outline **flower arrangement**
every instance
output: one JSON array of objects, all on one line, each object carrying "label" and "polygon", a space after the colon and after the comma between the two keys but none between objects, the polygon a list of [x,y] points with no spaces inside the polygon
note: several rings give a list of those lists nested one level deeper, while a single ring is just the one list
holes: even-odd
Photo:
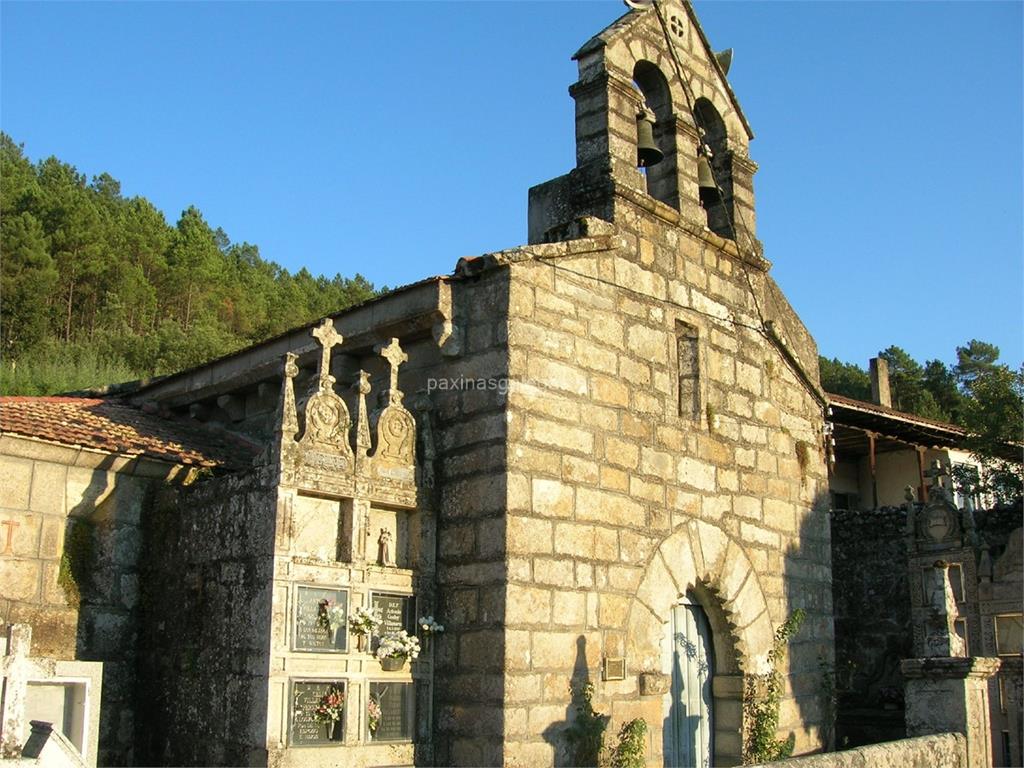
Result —
[{"label": "flower arrangement", "polygon": [[359,636],[363,636],[373,634],[380,626],[383,622],[383,618],[379,609],[375,608],[368,609],[361,607],[357,607],[349,617],[349,627],[352,633]]},{"label": "flower arrangement", "polygon": [[420,651],[420,644],[418,638],[411,636],[404,630],[386,634],[382,637],[376,652],[378,660],[383,661],[387,659],[416,659]]},{"label": "flower arrangement", "polygon": [[438,623],[432,615],[419,618],[419,625],[426,637],[442,633],[446,630],[443,624]]},{"label": "flower arrangement", "polygon": [[368,727],[371,734],[375,733],[379,725],[382,715],[382,711],[379,702],[376,697],[370,696],[368,700],[367,710],[368,716]]},{"label": "flower arrangement", "polygon": [[319,626],[329,633],[332,633],[344,624],[346,616],[346,611],[344,606],[338,602],[333,600],[323,599],[318,603],[318,615],[317,620]]},{"label": "flower arrangement", "polygon": [[327,693],[322,696],[320,701],[313,713],[313,719],[319,722],[334,723],[342,719],[345,697],[344,693],[340,687],[332,684]]}]

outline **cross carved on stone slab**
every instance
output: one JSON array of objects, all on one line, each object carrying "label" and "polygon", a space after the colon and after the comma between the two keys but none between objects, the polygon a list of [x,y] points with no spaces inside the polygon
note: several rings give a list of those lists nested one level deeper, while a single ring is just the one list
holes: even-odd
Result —
[{"label": "cross carved on stone slab", "polygon": [[401,392],[398,389],[398,367],[408,360],[408,355],[402,351],[397,338],[392,338],[387,346],[378,345],[377,350],[379,354],[387,360],[390,366],[390,382],[389,397],[392,399]]},{"label": "cross carved on stone slab", "polygon": [[327,388],[329,384],[331,353],[333,347],[343,342],[343,336],[334,329],[332,318],[325,318],[320,326],[313,330],[312,334],[322,345],[320,366],[318,374],[321,389]]}]

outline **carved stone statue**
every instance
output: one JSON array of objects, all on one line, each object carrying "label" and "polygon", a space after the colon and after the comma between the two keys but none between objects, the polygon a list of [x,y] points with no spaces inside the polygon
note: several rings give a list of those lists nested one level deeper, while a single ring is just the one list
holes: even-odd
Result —
[{"label": "carved stone statue", "polygon": [[385,528],[381,528],[378,540],[378,564],[384,566],[394,566],[395,564],[392,553],[391,545],[393,538],[392,532]]},{"label": "carved stone statue", "polygon": [[958,616],[954,594],[948,576],[949,563],[939,560],[932,567],[924,572],[926,598],[924,628],[924,657],[962,657],[966,655],[964,641],[955,631],[955,621]]}]

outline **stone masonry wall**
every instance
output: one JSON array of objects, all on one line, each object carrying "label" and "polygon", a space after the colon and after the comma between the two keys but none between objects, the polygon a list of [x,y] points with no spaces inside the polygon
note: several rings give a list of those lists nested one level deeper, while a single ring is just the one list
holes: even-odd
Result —
[{"label": "stone masonry wall", "polygon": [[837,745],[843,747],[901,738],[905,735],[903,712],[903,682],[899,669],[900,659],[913,657],[906,533],[906,510],[898,508],[885,508],[866,512],[832,511],[833,596],[835,613],[837,698]]},{"label": "stone masonry wall", "polygon": [[141,544],[140,518],[155,484],[175,476],[181,468],[168,464],[113,455],[4,435],[0,440],[0,476],[4,487],[0,497],[0,622],[28,624],[33,627],[33,656],[104,662],[98,761],[101,766],[133,764],[134,714],[133,707],[139,588],[138,561]]},{"label": "stone masonry wall", "polygon": [[263,469],[242,474],[202,479],[186,489],[166,488],[144,518],[145,539],[142,563],[141,626],[138,662],[137,765],[258,765],[266,763],[266,721],[275,495]]},{"label": "stone masonry wall", "polygon": [[780,768],[967,768],[968,764],[966,737],[959,733],[949,733],[884,742],[824,755],[815,755],[765,764]]},{"label": "stone masonry wall", "polygon": [[[431,396],[433,429],[437,454],[434,464],[435,508],[439,509],[437,567],[438,603],[447,631],[437,639],[435,662],[435,765],[492,765],[500,763],[504,728],[503,707],[505,636],[502,628],[505,610],[506,552],[505,526],[506,470],[505,442],[507,429],[505,386],[507,382],[508,272],[495,271],[452,285],[459,327],[464,330],[462,355],[432,362],[423,372],[424,386],[428,377],[468,378],[499,382],[496,386],[433,392]],[[421,465],[426,469],[430,458],[420,456]]]},{"label": "stone masonry wall", "polygon": [[[659,672],[668,615],[655,607],[665,593],[674,601],[693,585],[709,599],[734,658],[721,660],[721,672],[760,672],[774,630],[796,607],[807,610],[806,624],[791,647],[787,693],[782,710],[780,734],[796,733],[798,753],[818,747],[823,739],[825,684],[820,665],[830,665],[832,641],[828,519],[815,505],[826,486],[820,436],[822,411],[765,336],[751,329],[758,319],[743,267],[719,247],[711,234],[702,239],[665,224],[619,199],[616,217],[625,247],[599,255],[513,264],[509,332],[511,390],[509,412],[507,545],[510,561],[506,619],[506,763],[519,765],[562,764],[568,757],[564,731],[574,715],[569,696],[570,677],[596,685],[595,709],[612,715],[609,735],[630,717],[645,716],[650,728],[648,757],[660,765],[664,698],[639,694],[638,672]],[[679,415],[676,321],[696,326],[699,336],[700,406],[695,418]],[[627,678],[619,683],[601,681],[601,657],[626,657]],[[686,530],[693,531],[683,549],[667,551]],[[752,276],[763,306],[765,276]],[[734,731],[729,752],[738,760],[740,736]],[[738,707],[738,686],[729,700],[720,707]],[[706,563],[699,559],[700,541],[707,541]]]}]

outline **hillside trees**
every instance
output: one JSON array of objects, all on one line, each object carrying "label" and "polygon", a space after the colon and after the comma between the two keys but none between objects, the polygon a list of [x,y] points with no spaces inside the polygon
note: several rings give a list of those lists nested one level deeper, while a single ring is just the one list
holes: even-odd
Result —
[{"label": "hillside trees", "polygon": [[40,394],[100,385],[188,368],[377,295],[373,285],[357,274],[353,278],[316,276],[303,269],[295,274],[261,257],[257,245],[232,242],[224,231],[209,224],[196,206],[187,207],[173,226],[145,197],[123,197],[118,180],[103,172],[90,181],[73,166],[54,157],[33,164],[11,137],[0,132],[0,356],[0,392]]}]

